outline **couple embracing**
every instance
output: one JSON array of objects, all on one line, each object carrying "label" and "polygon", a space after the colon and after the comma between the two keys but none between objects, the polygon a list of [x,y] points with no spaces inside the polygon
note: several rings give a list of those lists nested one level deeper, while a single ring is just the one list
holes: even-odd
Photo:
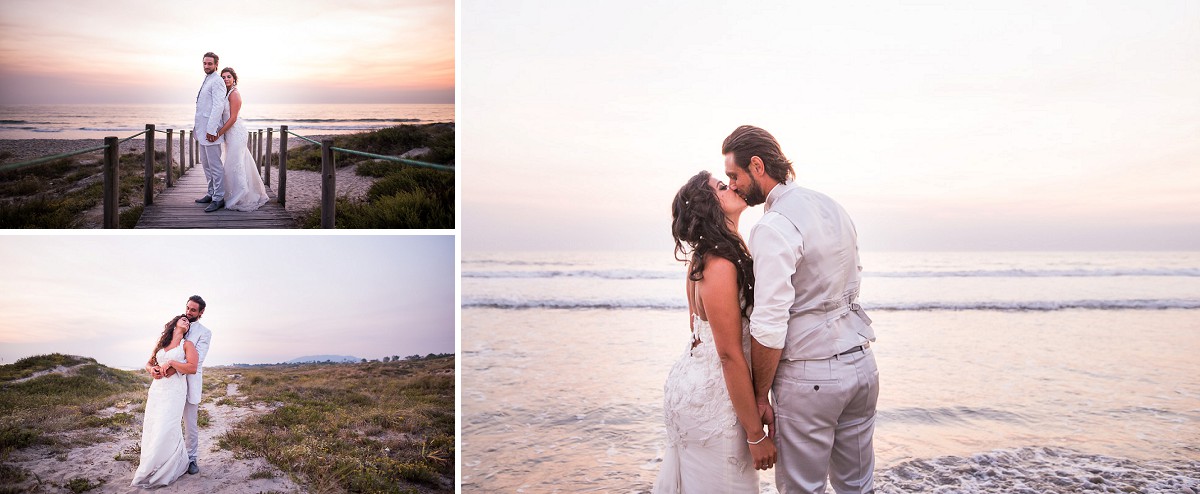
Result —
[{"label": "couple embracing", "polygon": [[[211,51],[202,56],[204,71],[206,75],[196,99],[195,125],[192,133],[200,145],[200,158],[207,182],[207,194],[195,202],[208,205],[204,211],[211,213],[223,208],[240,211],[254,211],[267,202],[268,196],[254,159],[247,149],[248,136],[246,127],[239,115],[242,105],[242,98],[237,87],[238,77],[233,68],[226,67],[217,72],[219,57]],[[199,137],[203,132],[204,138]]]},{"label": "couple embracing", "polygon": [[[130,486],[137,487],[155,487],[169,485],[185,473],[198,474],[198,414],[203,382],[203,363],[209,348],[212,332],[199,323],[207,304],[200,296],[192,295],[185,304],[185,313],[176,316],[166,324],[145,367],[153,379],[149,389],[144,414],[140,462]],[[186,427],[186,439],[180,425],[181,417]]]},{"label": "couple embracing", "polygon": [[[774,467],[780,493],[824,493],[828,482],[838,494],[873,492],[873,434],[879,389],[878,371],[870,344],[875,338],[871,322],[858,303],[860,268],[855,227],[845,210],[827,195],[795,185],[795,171],[772,134],[751,125],[737,128],[723,143],[728,186],[705,171],[691,178],[677,193],[672,208],[676,257],[688,256],[686,287],[692,339],[668,376],[663,395],[668,444],[654,492],[759,492],[757,471]],[[765,203],[765,215],[750,231],[748,247],[738,233],[738,218],[747,207]]]}]

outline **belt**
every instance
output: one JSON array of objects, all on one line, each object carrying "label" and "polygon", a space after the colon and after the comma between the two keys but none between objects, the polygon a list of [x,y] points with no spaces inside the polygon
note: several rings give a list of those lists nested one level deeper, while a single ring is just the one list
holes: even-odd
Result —
[{"label": "belt", "polygon": [[871,343],[867,342],[862,345],[857,346],[850,348],[850,349],[839,354],[836,356],[844,356],[856,352],[863,351],[869,347]]}]

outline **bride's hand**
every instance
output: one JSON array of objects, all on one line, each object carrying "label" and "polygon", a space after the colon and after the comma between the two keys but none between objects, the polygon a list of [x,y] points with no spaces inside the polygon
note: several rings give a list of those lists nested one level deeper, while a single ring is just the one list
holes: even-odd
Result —
[{"label": "bride's hand", "polygon": [[772,468],[776,462],[777,456],[775,445],[772,439],[767,437],[766,433],[762,432],[764,440],[756,444],[748,444],[752,457],[753,457],[756,470],[766,470]]}]

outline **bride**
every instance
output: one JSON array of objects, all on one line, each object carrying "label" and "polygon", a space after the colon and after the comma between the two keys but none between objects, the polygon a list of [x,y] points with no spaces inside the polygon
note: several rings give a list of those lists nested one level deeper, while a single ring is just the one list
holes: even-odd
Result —
[{"label": "bride", "polygon": [[667,444],[662,467],[654,487],[654,493],[705,492],[759,492],[757,469],[768,469],[774,465],[776,452],[757,411],[748,362],[749,347],[748,318],[753,300],[753,277],[752,262],[746,246],[737,232],[738,221],[747,204],[739,195],[705,171],[691,178],[678,192],[672,205],[673,227],[677,258],[690,254],[686,290],[690,317],[691,337],[685,351],[671,369],[664,387],[664,407],[667,435]]},{"label": "bride", "polygon": [[248,137],[246,128],[239,115],[242,104],[240,93],[237,88],[237,75],[233,68],[227,67],[220,72],[226,86],[227,93],[223,116],[225,123],[218,131],[218,137],[232,132],[232,136],[226,136],[223,160],[225,171],[225,208],[230,210],[245,211],[255,211],[269,200],[266,190],[253,157],[248,151],[247,146]]},{"label": "bride", "polygon": [[137,487],[152,487],[168,485],[186,472],[190,461],[184,441],[181,422],[188,388],[185,375],[196,371],[197,353],[193,343],[183,338],[190,326],[186,315],[178,315],[167,323],[155,347],[151,364],[168,377],[156,378],[151,384],[146,402],[141,443],[141,458],[130,486]]}]

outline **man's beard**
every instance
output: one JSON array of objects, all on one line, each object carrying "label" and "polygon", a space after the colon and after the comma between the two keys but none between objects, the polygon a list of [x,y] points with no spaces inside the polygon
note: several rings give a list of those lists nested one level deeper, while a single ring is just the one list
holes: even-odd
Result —
[{"label": "man's beard", "polygon": [[204,70],[206,74],[210,74],[214,72],[216,70],[214,69],[210,69],[206,68]]},{"label": "man's beard", "polygon": [[186,316],[190,323],[193,322],[197,321],[199,317]]},{"label": "man's beard", "polygon": [[752,176],[748,175],[751,181],[751,185],[742,197],[749,207],[756,206],[765,202],[766,197],[759,182]]}]

